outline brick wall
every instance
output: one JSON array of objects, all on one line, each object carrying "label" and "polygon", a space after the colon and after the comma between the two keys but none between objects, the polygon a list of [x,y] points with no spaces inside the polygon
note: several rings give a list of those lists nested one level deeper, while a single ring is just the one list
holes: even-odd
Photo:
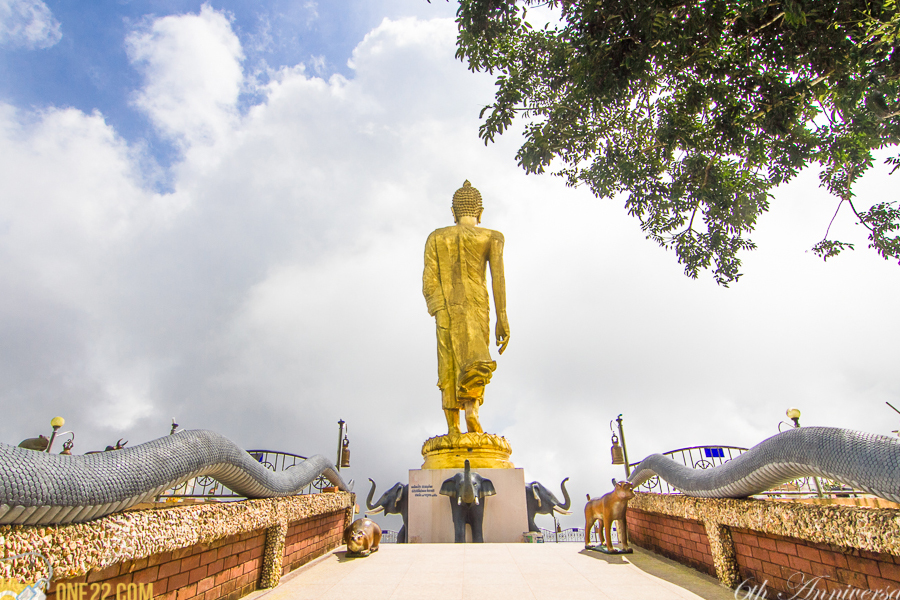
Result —
[{"label": "brick wall", "polygon": [[339,546],[343,543],[343,534],[346,516],[344,510],[298,521],[290,525],[286,534],[282,574],[285,574]]},{"label": "brick wall", "polygon": [[647,512],[629,507],[627,511],[628,538],[629,542],[680,562],[715,577],[716,571],[711,554],[709,542],[704,525],[698,521],[656,513]]},{"label": "brick wall", "polygon": [[[133,561],[125,561],[106,568],[92,571],[81,577],[56,582],[46,600],[89,600],[98,589],[103,596],[105,589],[109,590],[108,600],[114,600],[119,584],[152,584],[153,600],[236,600],[258,588],[263,566],[263,558],[266,542],[266,528],[226,537],[209,544],[199,544]],[[288,572],[341,545],[347,510],[341,510],[299,520],[289,524],[284,548],[283,573]],[[71,594],[74,584],[87,584],[83,588],[86,595],[80,598]],[[91,586],[95,584],[110,584],[109,588]],[[123,591],[122,599],[128,598],[127,593]]]},{"label": "brick wall", "polygon": [[[824,544],[819,544],[800,539],[768,534],[741,528],[731,528],[736,560],[741,578],[757,586],[765,582],[768,598],[777,598],[780,591],[783,597],[794,595],[799,587],[805,585],[827,593],[820,597],[827,598],[833,590],[843,598],[876,598],[871,594],[881,591],[886,598],[894,590],[894,598],[900,597],[900,556]],[[803,597],[819,597],[813,592],[802,591]],[[868,595],[860,595],[863,590],[869,590]]]}]

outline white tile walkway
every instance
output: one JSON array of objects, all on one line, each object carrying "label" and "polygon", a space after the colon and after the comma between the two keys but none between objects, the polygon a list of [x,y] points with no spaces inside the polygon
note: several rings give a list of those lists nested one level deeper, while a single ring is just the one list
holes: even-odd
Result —
[{"label": "white tile walkway", "polygon": [[255,592],[244,600],[402,600],[456,599],[465,600],[579,600],[583,599],[610,600],[733,600],[735,593],[714,580],[697,572],[638,549],[630,556],[609,556],[584,550],[580,544],[521,544],[384,544],[378,552],[363,558],[350,558],[341,548],[312,564],[286,576],[277,588]]}]

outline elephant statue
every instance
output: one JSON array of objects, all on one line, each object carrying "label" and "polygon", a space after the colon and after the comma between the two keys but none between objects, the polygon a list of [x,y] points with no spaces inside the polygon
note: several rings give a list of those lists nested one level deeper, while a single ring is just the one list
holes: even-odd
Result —
[{"label": "elephant statue", "polygon": [[449,496],[454,526],[455,543],[466,543],[466,523],[471,526],[473,542],[484,543],[482,527],[484,514],[484,498],[496,494],[493,483],[480,475],[471,471],[469,460],[465,460],[464,472],[458,474],[444,481],[439,494]]},{"label": "elephant statue", "polygon": [[565,502],[562,505],[552,492],[540,483],[536,481],[530,483],[525,486],[526,504],[528,519],[529,531],[534,532],[541,532],[540,528],[535,523],[534,518],[536,514],[551,514],[555,511],[561,514],[570,514],[569,510],[571,503],[569,495],[564,484],[570,479],[568,477],[561,481],[561,487]]},{"label": "elephant statue", "polygon": [[373,504],[372,500],[376,487],[375,483],[370,477],[369,479],[372,485],[366,501],[367,509],[367,514],[375,514],[383,510],[385,514],[400,514],[403,521],[403,525],[397,535],[397,543],[407,543],[407,527],[409,496],[409,485],[398,482],[387,491],[382,494],[378,501]]}]

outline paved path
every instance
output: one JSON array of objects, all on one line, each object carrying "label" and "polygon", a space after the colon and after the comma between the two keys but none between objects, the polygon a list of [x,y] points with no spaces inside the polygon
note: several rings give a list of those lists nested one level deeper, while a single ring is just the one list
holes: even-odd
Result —
[{"label": "paved path", "polygon": [[610,600],[734,600],[734,593],[713,579],[687,568],[638,549],[630,556],[609,556],[584,550],[580,544],[521,544],[384,544],[378,552],[363,558],[351,558],[341,549],[308,566],[286,576],[277,588],[256,592],[244,600],[305,600],[309,599],[374,600],[428,599],[503,600],[579,600],[583,599]]}]

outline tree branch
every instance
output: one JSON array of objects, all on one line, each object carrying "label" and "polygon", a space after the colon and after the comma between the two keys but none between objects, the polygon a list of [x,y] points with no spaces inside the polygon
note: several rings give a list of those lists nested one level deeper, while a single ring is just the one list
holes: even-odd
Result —
[{"label": "tree branch", "polygon": [[862,216],[859,213],[855,207],[852,200],[846,199],[857,218],[860,224],[864,225],[869,231],[874,233],[874,229],[866,223]]},{"label": "tree branch", "polygon": [[[823,241],[827,240],[829,235],[830,229],[840,209],[840,208],[844,201],[844,199],[840,199],[836,210],[826,230],[826,232],[823,238]],[[851,205],[852,208],[852,202]]]}]

